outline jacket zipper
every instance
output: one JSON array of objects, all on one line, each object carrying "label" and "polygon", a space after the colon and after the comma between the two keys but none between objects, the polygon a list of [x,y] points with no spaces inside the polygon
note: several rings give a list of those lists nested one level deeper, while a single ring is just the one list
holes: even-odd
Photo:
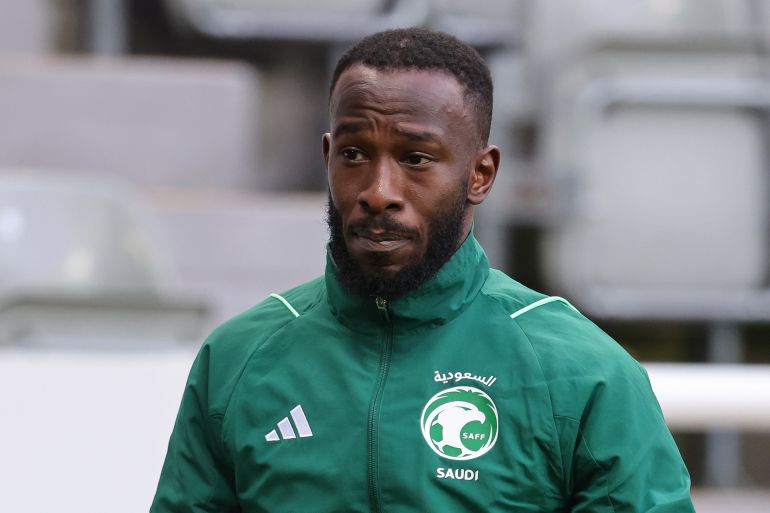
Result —
[{"label": "jacket zipper", "polygon": [[370,512],[376,513],[381,511],[378,480],[377,450],[378,446],[377,435],[377,425],[379,414],[379,408],[384,387],[387,378],[392,350],[393,328],[389,314],[387,300],[377,296],[375,303],[386,324],[383,341],[383,350],[381,355],[377,380],[374,392],[370,403],[368,421],[368,477]]}]

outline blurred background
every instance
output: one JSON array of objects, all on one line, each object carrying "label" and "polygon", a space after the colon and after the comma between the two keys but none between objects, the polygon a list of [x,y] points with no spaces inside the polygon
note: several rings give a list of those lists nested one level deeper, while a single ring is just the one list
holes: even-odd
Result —
[{"label": "blurred background", "polygon": [[488,60],[496,85],[492,141],[503,149],[502,169],[492,194],[478,213],[476,231],[493,264],[532,288],[567,297],[646,366],[691,474],[698,511],[770,511],[770,186],[768,182],[770,87],[770,0],[291,0],[0,0],[0,501],[0,510],[11,512],[137,512],[149,507],[189,365],[197,348],[213,326],[268,296],[321,274],[324,264],[325,173],[320,155],[320,134],[326,130],[328,81],[337,57],[353,42],[371,32],[394,27],[425,26],[455,34],[475,46]]}]

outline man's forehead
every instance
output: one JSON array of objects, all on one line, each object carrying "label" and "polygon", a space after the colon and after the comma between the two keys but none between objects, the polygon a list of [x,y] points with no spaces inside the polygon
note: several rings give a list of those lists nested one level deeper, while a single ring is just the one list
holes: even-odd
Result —
[{"label": "man's forehead", "polygon": [[426,115],[430,116],[466,118],[468,114],[464,94],[464,87],[450,74],[441,70],[400,69],[392,70],[383,70],[360,64],[352,66],[342,73],[331,95],[329,108],[332,119],[358,109],[380,110],[384,115],[403,114]]},{"label": "man's forehead", "polygon": [[[416,142],[429,142],[440,143],[445,131],[440,127],[424,124],[403,123],[395,123],[392,127],[392,131],[396,134]],[[356,134],[373,128],[373,123],[369,120],[343,120],[338,123],[336,123],[332,135],[335,139],[346,134]]]}]

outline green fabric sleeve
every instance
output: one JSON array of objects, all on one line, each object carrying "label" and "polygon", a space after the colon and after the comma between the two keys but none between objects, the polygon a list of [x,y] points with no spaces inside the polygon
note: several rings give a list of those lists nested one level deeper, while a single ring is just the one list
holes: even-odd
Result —
[{"label": "green fabric sleeve", "polygon": [[232,465],[227,461],[221,440],[221,415],[211,413],[209,408],[210,398],[210,382],[209,378],[210,350],[208,345],[204,345],[194,363],[191,370],[171,437],[165,462],[161,474],[156,494],[150,512],[155,513],[227,513],[240,511],[233,484]]},{"label": "green fabric sleeve", "polygon": [[667,427],[644,370],[634,362],[635,368],[628,369],[594,385],[580,418],[556,417],[556,423],[559,428],[562,453],[567,459],[565,467],[570,474],[564,478],[571,490],[571,512],[576,513],[623,512],[687,513],[695,512],[689,494],[690,478],[677,447]]}]

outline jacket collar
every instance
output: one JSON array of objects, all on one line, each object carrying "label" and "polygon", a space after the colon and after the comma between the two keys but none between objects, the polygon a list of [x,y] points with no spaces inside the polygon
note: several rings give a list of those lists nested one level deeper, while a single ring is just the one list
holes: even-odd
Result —
[{"label": "jacket collar", "polygon": [[[463,312],[477,296],[489,273],[489,265],[484,251],[471,233],[456,252],[439,271],[436,276],[426,282],[416,290],[401,298],[391,301],[387,305],[387,317],[393,324],[395,331],[406,331],[445,324]],[[380,331],[387,323],[385,314],[377,307],[376,298],[361,296],[347,291],[342,288],[335,275],[335,264],[328,250],[325,277],[326,287],[332,313],[341,323],[356,331],[369,332]]]}]

